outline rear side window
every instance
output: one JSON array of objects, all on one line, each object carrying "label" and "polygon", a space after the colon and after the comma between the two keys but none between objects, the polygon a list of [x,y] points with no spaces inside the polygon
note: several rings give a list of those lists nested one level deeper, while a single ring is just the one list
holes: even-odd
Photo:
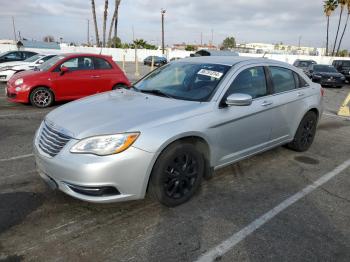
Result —
[{"label": "rear side window", "polygon": [[95,57],[93,58],[94,64],[94,69],[100,70],[107,69],[112,69],[112,67],[109,62],[104,59]]},{"label": "rear side window", "polygon": [[235,93],[239,93],[251,95],[253,99],[267,95],[267,87],[265,73],[263,67],[252,67],[241,72],[235,79],[232,83],[227,92],[225,96],[226,98],[230,95]]},{"label": "rear side window", "polygon": [[309,86],[309,85],[303,77],[302,77],[298,74],[294,72],[293,73],[294,75],[296,88],[301,88]]},{"label": "rear side window", "polygon": [[277,67],[270,67],[271,76],[274,88],[275,93],[279,93],[289,91],[295,89],[296,85],[294,77],[293,71],[285,68]]}]

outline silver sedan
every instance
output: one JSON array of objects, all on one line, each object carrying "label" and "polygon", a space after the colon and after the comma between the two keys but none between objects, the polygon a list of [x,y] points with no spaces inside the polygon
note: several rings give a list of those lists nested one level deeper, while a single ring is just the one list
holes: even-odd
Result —
[{"label": "silver sedan", "polygon": [[64,105],[48,114],[35,135],[34,146],[36,161],[40,176],[52,187],[60,190],[75,198],[92,202],[112,202],[144,198],[146,192],[150,192],[162,203],[168,206],[175,206],[183,203],[192,197],[200,186],[202,179],[211,177],[215,170],[269,149],[283,145],[297,151],[305,151],[310,147],[314,139],[318,120],[322,113],[323,90],[320,85],[313,83],[298,69],[288,64],[266,59],[256,59],[240,57],[198,57],[176,61],[155,70],[128,89],[121,89],[93,96]]}]

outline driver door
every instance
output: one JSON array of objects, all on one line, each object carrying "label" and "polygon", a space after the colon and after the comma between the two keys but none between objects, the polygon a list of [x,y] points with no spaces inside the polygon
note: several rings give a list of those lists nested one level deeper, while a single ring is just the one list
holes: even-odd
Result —
[{"label": "driver door", "polygon": [[[256,66],[243,69],[231,83],[228,89],[222,99],[221,105],[216,112],[217,124],[212,128],[212,132],[216,135],[218,152],[218,157],[217,161],[218,165],[224,165],[240,159],[262,150],[268,147],[270,141],[272,124],[274,116],[273,105],[270,96],[271,91],[267,82],[266,75],[266,69],[262,66]],[[252,95],[253,100],[252,104],[248,106],[226,106],[225,101],[228,96],[235,93],[240,93]]]},{"label": "driver door", "polygon": [[[93,63],[92,58],[88,57],[76,57],[65,61],[59,66],[54,70],[52,78],[52,83],[56,96],[62,99],[67,99],[67,100],[80,98],[89,95],[94,94],[96,83],[94,76]],[[69,71],[62,74],[59,69],[63,66],[67,67]]]}]

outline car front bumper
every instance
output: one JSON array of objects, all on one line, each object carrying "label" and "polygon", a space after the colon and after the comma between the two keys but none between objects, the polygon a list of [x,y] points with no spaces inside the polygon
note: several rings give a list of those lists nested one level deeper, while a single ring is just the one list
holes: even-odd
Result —
[{"label": "car front bumper", "polygon": [[15,89],[19,87],[17,87],[10,83],[12,81],[8,81],[10,82],[7,82],[7,86],[5,88],[5,94],[8,100],[11,102],[28,103],[29,101],[29,95],[30,89],[25,87],[25,89],[22,89],[18,91]]},{"label": "car front bumper", "polygon": [[[34,152],[36,161],[37,169],[40,175],[51,187],[56,188],[65,193],[75,198],[89,202],[100,203],[105,203],[139,199],[144,198],[148,183],[149,176],[153,166],[155,153],[150,153],[134,147],[129,148],[123,152],[118,154],[107,156],[98,156],[90,154],[78,154],[70,153],[70,149],[78,140],[72,139],[56,156],[52,157],[45,154],[38,146],[39,138],[36,134],[34,141]],[[92,195],[85,190],[96,190],[102,188],[112,188],[117,189],[110,194]]]}]

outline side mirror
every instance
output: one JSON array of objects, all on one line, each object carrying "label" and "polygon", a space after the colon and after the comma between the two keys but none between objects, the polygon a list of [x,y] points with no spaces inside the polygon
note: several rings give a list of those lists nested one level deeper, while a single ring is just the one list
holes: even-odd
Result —
[{"label": "side mirror", "polygon": [[39,64],[45,63],[44,62],[44,60],[40,60],[36,63]]},{"label": "side mirror", "polygon": [[60,69],[61,75],[65,74],[65,73],[69,72],[69,68],[65,67],[66,66],[61,66]]},{"label": "side mirror", "polygon": [[225,103],[229,106],[248,106],[252,104],[252,100],[253,100],[252,96],[247,94],[235,93],[236,94],[232,94],[227,97]]}]

